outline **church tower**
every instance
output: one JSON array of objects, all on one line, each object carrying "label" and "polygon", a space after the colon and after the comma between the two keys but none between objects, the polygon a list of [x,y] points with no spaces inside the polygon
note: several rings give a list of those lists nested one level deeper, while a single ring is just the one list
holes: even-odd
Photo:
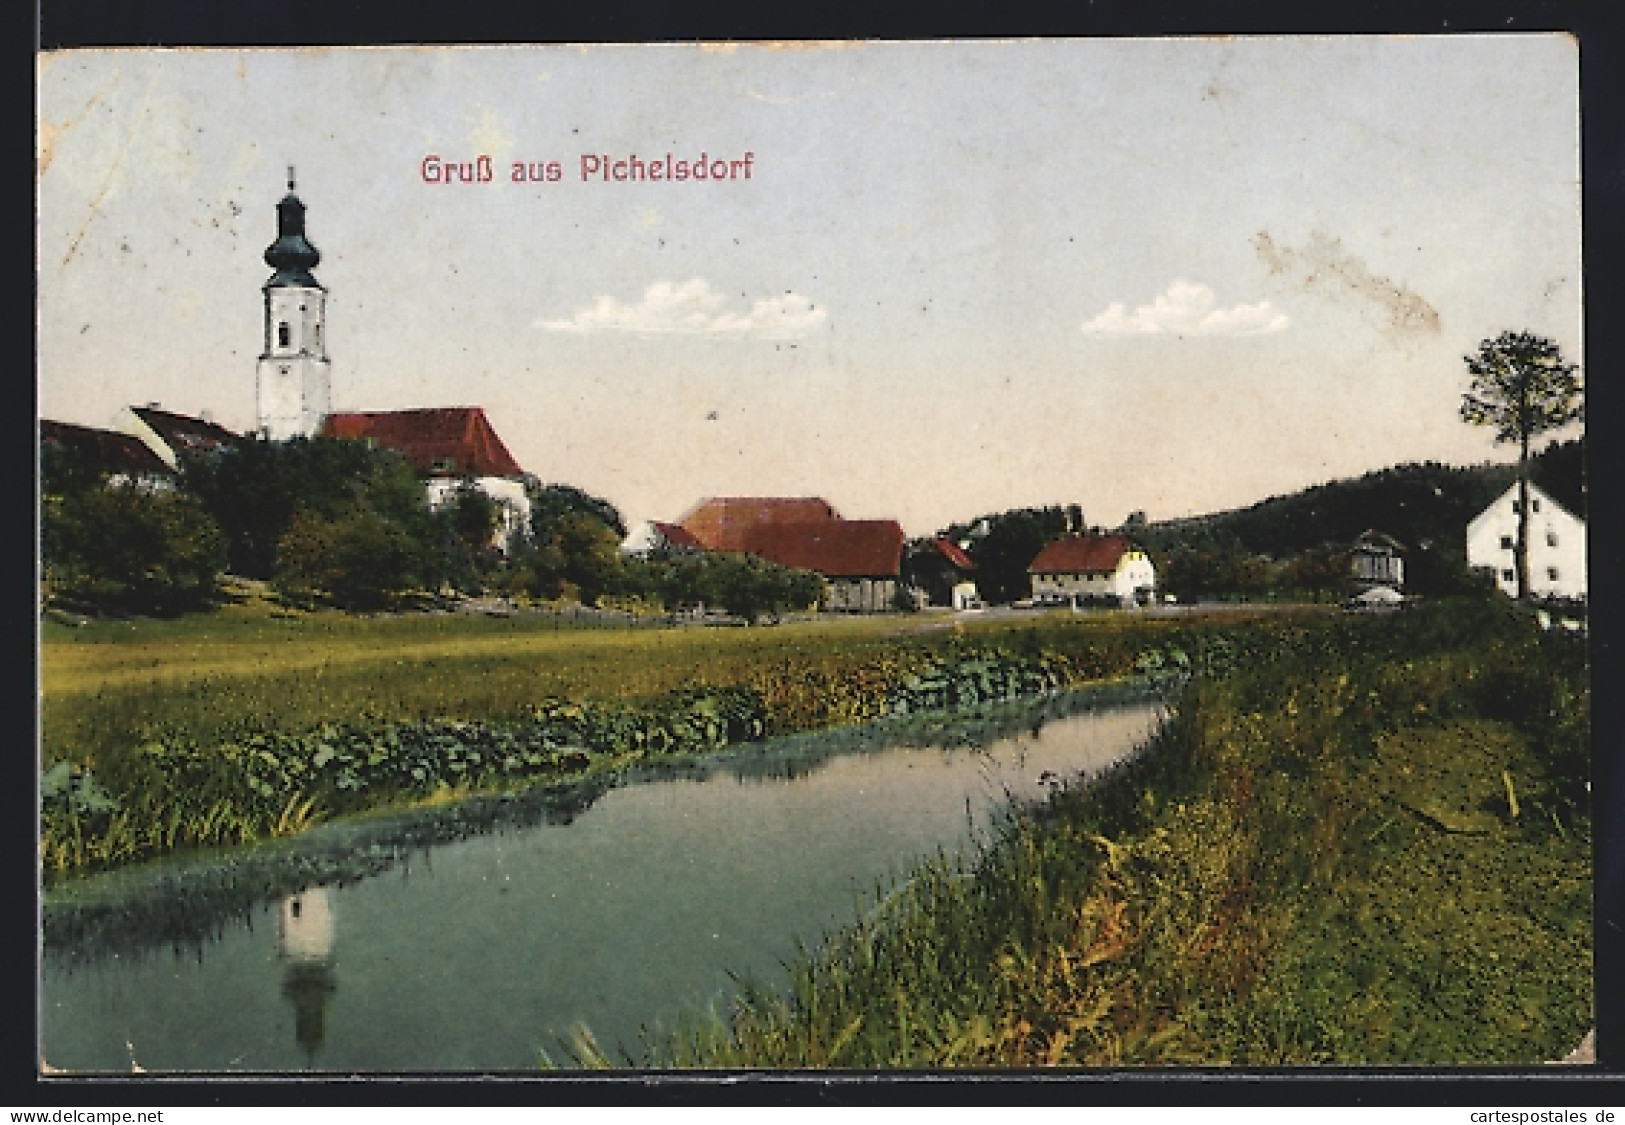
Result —
[{"label": "church tower", "polygon": [[320,261],[319,251],[306,239],[304,228],[305,207],[295,193],[294,170],[289,167],[288,192],[278,204],[278,236],[263,256],[275,272],[264,286],[264,347],[258,362],[257,395],[257,421],[259,433],[273,441],[316,434],[330,410],[330,362],[326,351],[325,310],[326,291],[310,272]]}]

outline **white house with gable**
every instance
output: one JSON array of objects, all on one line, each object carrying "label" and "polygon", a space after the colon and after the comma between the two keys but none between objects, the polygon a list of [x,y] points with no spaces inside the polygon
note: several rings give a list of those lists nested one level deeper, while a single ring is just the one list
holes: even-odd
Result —
[{"label": "white house with gable", "polygon": [[[1530,516],[1528,535],[1528,560],[1530,591],[1534,597],[1582,600],[1587,596],[1586,530],[1584,521],[1567,511],[1538,487],[1529,484]],[[1519,515],[1519,490],[1516,482],[1467,525],[1467,560],[1470,567],[1492,569],[1498,587],[1509,596],[1517,596],[1516,549]]]},{"label": "white house with gable", "polygon": [[1028,568],[1034,604],[1082,604],[1092,602],[1108,602],[1128,606],[1151,603],[1155,598],[1156,574],[1154,566],[1145,552],[1123,535],[1074,535],[1049,544],[1034,559]]}]

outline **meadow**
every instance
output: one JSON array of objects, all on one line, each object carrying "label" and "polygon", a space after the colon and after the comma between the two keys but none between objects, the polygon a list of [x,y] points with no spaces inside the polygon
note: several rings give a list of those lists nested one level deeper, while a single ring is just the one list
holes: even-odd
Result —
[{"label": "meadow", "polygon": [[[1592,1020],[1588,685],[1583,638],[1542,630],[1508,604],[1467,603],[1396,616],[1238,634],[1220,665],[1199,669],[1166,730],[1144,753],[1096,783],[1061,787],[1045,802],[1015,810],[999,835],[971,860],[940,859],[914,872],[856,925],[835,934],[794,967],[789,994],[750,988],[733,1013],[648,1046],[658,1066],[892,1068],[896,1067],[1530,1063],[1559,1058],[1578,1044]],[[576,1062],[604,1066],[610,1061],[582,1029]]]},{"label": "meadow", "polygon": [[1167,640],[1251,627],[1249,613],[1157,619],[1135,614],[1038,614],[959,623],[940,615],[828,618],[755,628],[585,626],[544,615],[415,614],[366,618],[323,612],[289,616],[249,604],[171,620],[95,620],[76,626],[47,621],[42,642],[42,689],[45,869],[49,879],[194,846],[227,845],[292,834],[332,816],[586,775],[651,756],[697,751],[734,741],[866,721],[904,709],[1009,697],[1133,674],[1141,657]]}]

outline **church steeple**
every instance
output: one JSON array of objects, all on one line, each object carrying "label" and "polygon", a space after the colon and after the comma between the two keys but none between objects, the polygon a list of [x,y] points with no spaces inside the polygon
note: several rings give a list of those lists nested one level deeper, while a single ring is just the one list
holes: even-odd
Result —
[{"label": "church steeple", "polygon": [[268,284],[274,286],[294,285],[314,287],[318,284],[309,271],[319,264],[320,252],[309,242],[304,229],[305,207],[297,195],[294,169],[291,165],[288,170],[288,192],[277,205],[278,217],[278,238],[265,250],[264,261],[277,271]]},{"label": "church steeple", "polygon": [[259,360],[257,390],[259,432],[273,440],[315,436],[330,410],[330,368],[325,339],[325,289],[310,272],[320,262],[320,254],[304,234],[305,207],[296,194],[294,168],[288,168],[288,192],[277,205],[278,236],[265,252],[264,261],[276,271],[264,285],[264,348]]}]

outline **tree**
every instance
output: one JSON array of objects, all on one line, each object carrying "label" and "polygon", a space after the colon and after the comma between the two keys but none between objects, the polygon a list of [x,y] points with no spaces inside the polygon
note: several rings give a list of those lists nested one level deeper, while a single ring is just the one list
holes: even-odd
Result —
[{"label": "tree", "polygon": [[[1039,509],[1016,509],[980,518],[969,525],[953,525],[939,533],[952,541],[970,540],[969,554],[977,566],[975,579],[981,599],[991,604],[1003,604],[1026,596],[1031,591],[1027,567],[1045,546],[1066,534],[1069,516],[1060,505]],[[1076,520],[1081,524],[1082,508],[1074,504]]]},{"label": "tree", "polygon": [[1472,379],[1460,407],[1460,417],[1470,424],[1494,427],[1496,443],[1517,443],[1519,450],[1518,475],[1518,526],[1514,550],[1519,600],[1526,600],[1530,594],[1528,567],[1528,538],[1530,442],[1540,434],[1560,428],[1584,417],[1576,364],[1564,362],[1556,342],[1525,332],[1504,332],[1493,340],[1482,340],[1477,353],[1463,357]]},{"label": "tree", "polygon": [[275,581],[281,592],[301,599],[320,593],[341,609],[372,610],[385,608],[401,593],[420,583],[425,552],[420,542],[397,522],[358,504],[347,511],[328,516],[305,508],[296,513],[279,544],[276,558]]},{"label": "tree", "polygon": [[127,485],[89,488],[45,497],[42,503],[42,557],[46,570],[46,588],[51,599],[97,608],[166,614],[206,606],[216,594],[218,575],[226,566],[226,539],[198,500],[172,490],[152,491]]},{"label": "tree", "polygon": [[272,578],[280,545],[298,513],[335,520],[349,519],[358,505],[393,523],[430,550],[436,542],[423,485],[402,455],[368,446],[364,441],[298,438],[283,443],[251,439],[224,453],[182,456],[182,490],[200,499],[229,539],[231,570],[246,577]]}]

